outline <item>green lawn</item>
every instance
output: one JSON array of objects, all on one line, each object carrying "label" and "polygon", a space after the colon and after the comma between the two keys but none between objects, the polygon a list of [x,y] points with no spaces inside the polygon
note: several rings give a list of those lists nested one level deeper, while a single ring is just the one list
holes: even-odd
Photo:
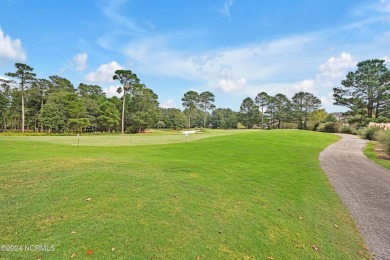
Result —
[{"label": "green lawn", "polygon": [[390,170],[390,160],[388,160],[382,159],[377,157],[377,152],[375,152],[375,149],[377,145],[377,142],[370,141],[365,148],[364,151],[365,156],[367,157],[376,163]]},{"label": "green lawn", "polygon": [[[33,135],[23,135],[19,134],[14,136],[7,136],[11,133],[3,133],[0,137],[0,141],[4,140],[21,141],[36,141],[75,146],[132,146],[147,145],[166,144],[197,141],[204,138],[229,135],[251,131],[259,131],[257,130],[209,130],[206,132],[198,132],[193,134],[191,133],[186,137],[182,131],[173,131],[155,130],[151,133],[133,134],[122,134],[102,135],[80,134],[79,139],[76,135],[70,136],[40,135],[37,133],[29,133]],[[38,134],[37,137],[33,134]]]},{"label": "green lawn", "polygon": [[[89,146],[83,145],[78,148],[73,144],[29,138],[0,137],[0,245],[54,245],[55,250],[50,252],[0,252],[0,258],[19,259],[82,259],[195,259],[199,256],[203,259],[267,259],[271,256],[275,259],[364,259],[370,256],[350,216],[319,167],[318,154],[323,148],[339,139],[336,135],[303,131],[286,130],[282,131],[256,131],[206,138],[194,142],[141,146]],[[171,135],[157,135],[163,140]],[[319,253],[312,248],[313,243],[319,248]]]}]

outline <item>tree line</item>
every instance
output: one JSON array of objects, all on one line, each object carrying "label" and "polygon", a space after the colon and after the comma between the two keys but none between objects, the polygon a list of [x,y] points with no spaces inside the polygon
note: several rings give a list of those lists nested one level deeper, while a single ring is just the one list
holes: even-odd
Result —
[{"label": "tree line", "polygon": [[[81,83],[75,88],[68,79],[55,75],[51,76],[46,79],[37,78],[32,67],[21,63],[15,63],[16,72],[4,73],[9,79],[0,79],[0,131],[12,130],[16,131],[55,132],[141,132],[151,127],[177,129],[200,127],[228,129],[239,128],[260,128],[265,129],[284,128],[315,129],[321,122],[334,121],[334,117],[321,108],[321,101],[311,93],[305,92],[296,93],[291,99],[280,93],[274,96],[261,92],[253,98],[248,97],[243,100],[238,112],[234,111],[229,108],[216,108],[214,94],[208,91],[199,94],[195,91],[187,91],[182,98],[183,111],[175,108],[160,108],[157,94],[140,81],[137,75],[130,70],[116,70],[112,78],[121,84],[117,91],[123,96],[108,98],[100,86]],[[390,73],[383,60],[369,60],[358,63],[356,72],[349,72],[339,87],[333,88],[335,104],[345,106],[351,109],[346,113],[349,122],[362,124],[372,121],[388,122],[390,117]]]},{"label": "tree line", "polygon": [[390,122],[390,71],[386,66],[385,60],[381,59],[370,59],[358,63],[356,71],[349,72],[344,80],[341,81],[341,86],[333,88],[334,104],[347,107],[349,110],[346,114],[349,123],[359,125],[366,125],[370,122]]}]

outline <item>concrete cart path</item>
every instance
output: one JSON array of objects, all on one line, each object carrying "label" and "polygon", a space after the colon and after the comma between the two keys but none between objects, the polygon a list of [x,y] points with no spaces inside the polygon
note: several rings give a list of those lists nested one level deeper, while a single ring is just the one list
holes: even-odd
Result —
[{"label": "concrete cart path", "polygon": [[334,188],[341,198],[343,202],[349,210],[356,223],[362,235],[375,259],[390,259],[390,171],[374,163],[363,155],[362,150],[368,142],[352,135],[339,134],[343,139],[336,143],[326,148],[319,156],[321,167],[325,172]]}]

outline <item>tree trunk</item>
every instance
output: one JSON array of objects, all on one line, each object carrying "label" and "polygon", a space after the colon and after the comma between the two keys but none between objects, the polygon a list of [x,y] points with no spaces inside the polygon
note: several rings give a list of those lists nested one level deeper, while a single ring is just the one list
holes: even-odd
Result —
[{"label": "tree trunk", "polygon": [[5,119],[6,115],[4,112],[3,121],[2,119],[3,123],[2,121],[3,127],[3,131],[6,132],[7,132],[7,123]]},{"label": "tree trunk", "polygon": [[124,119],[125,115],[125,93],[123,96],[122,112],[122,120],[121,133],[124,134],[124,123],[125,119],[124,121],[125,117]]},{"label": "tree trunk", "polygon": [[25,124],[25,116],[24,101],[24,94],[22,91],[22,97],[21,95],[22,99],[22,132],[24,132]]},{"label": "tree trunk", "polygon": [[204,111],[205,114],[204,119],[204,129],[206,129],[206,119],[207,117],[206,112],[206,108]]},{"label": "tree trunk", "polygon": [[372,109],[373,111],[372,106],[368,105],[367,110],[368,110],[367,114],[368,118],[372,118],[372,111],[373,113]]},{"label": "tree trunk", "polygon": [[367,106],[367,110],[368,118],[372,118],[374,105],[374,102],[372,97],[369,97],[368,99]]},{"label": "tree trunk", "polygon": [[379,113],[380,101],[377,101],[376,103],[375,114],[375,118],[378,118],[379,117]]},{"label": "tree trunk", "polygon": [[190,130],[191,124],[191,117],[189,116],[188,130]]},{"label": "tree trunk", "polygon": [[261,125],[262,123],[261,128],[264,129],[264,121],[263,123],[264,119],[263,108],[264,108],[262,105],[262,112],[261,123]]},{"label": "tree trunk", "polygon": [[[43,103],[44,101],[42,97],[41,102],[41,106],[40,111],[42,111],[43,105]],[[40,122],[41,130],[42,133],[44,131],[42,122]]]}]

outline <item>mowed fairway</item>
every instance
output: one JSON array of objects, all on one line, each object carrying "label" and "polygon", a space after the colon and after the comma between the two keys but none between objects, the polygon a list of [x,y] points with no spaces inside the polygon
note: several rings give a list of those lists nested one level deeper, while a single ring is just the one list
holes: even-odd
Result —
[{"label": "mowed fairway", "polygon": [[32,141],[47,142],[55,144],[78,146],[130,146],[166,144],[197,141],[198,140],[210,137],[229,135],[246,132],[255,130],[215,130],[204,132],[191,133],[186,137],[182,131],[170,131],[158,130],[150,133],[135,134],[129,135],[130,134],[112,135],[98,135],[82,134],[78,137],[74,135],[72,136],[27,136],[20,135],[18,136],[0,136],[0,141],[4,140],[23,141]]},{"label": "mowed fairway", "polygon": [[56,250],[49,252],[10,252],[0,251],[0,258],[19,259],[181,259],[225,259],[279,259],[364,259],[370,256],[350,216],[319,167],[318,155],[323,148],[339,139],[335,135],[303,131],[258,131],[206,138],[194,142],[136,146],[76,146],[47,142],[37,142],[32,139],[15,141],[13,137],[0,139],[0,245],[54,245]]}]

